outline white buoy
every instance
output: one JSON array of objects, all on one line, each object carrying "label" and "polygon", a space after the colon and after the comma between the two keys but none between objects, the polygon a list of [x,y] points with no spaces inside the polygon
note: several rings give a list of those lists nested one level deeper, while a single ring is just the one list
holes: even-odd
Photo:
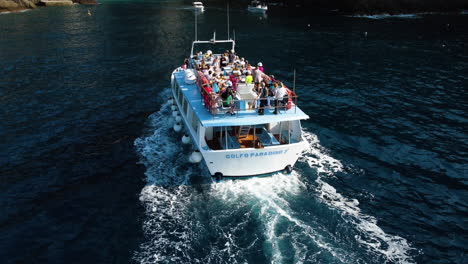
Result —
[{"label": "white buoy", "polygon": [[172,112],[172,116],[175,117],[176,117],[179,112],[177,111],[179,110],[175,110]]},{"label": "white buoy", "polygon": [[202,157],[201,153],[197,150],[196,150],[194,151],[193,151],[189,158],[189,162],[193,163],[197,163],[201,162],[202,158]]},{"label": "white buoy", "polygon": [[171,107],[171,111],[172,109],[173,111],[177,109],[177,106],[173,103]]},{"label": "white buoy", "polygon": [[364,32],[364,36],[367,37],[368,33],[366,32]]},{"label": "white buoy", "polygon": [[190,137],[186,134],[182,137],[182,143],[185,144],[190,144],[191,142],[191,141]]},{"label": "white buoy", "polygon": [[175,124],[174,124],[173,128],[175,132],[180,132],[182,129],[182,125],[178,122]]},{"label": "white buoy", "polygon": [[181,122],[182,120],[181,116],[178,114],[177,114],[175,118],[176,123],[177,122]]},{"label": "white buoy", "polygon": [[174,97],[170,97],[168,101],[169,104],[173,104],[174,103],[173,98]]}]

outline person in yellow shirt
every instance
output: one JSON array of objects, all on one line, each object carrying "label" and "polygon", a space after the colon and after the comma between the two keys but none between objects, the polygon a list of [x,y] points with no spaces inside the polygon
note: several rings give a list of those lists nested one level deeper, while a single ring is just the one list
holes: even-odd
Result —
[{"label": "person in yellow shirt", "polygon": [[245,83],[247,84],[251,84],[253,81],[253,77],[250,72],[247,72],[247,76],[245,78]]}]

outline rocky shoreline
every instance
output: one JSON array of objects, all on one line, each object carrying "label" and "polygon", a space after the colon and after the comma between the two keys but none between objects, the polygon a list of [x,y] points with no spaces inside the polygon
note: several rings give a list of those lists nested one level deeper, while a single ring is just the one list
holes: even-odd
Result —
[{"label": "rocky shoreline", "polygon": [[[5,12],[18,12],[30,9],[34,9],[38,7],[39,6],[46,6],[40,1],[42,0],[0,0],[0,13]],[[81,4],[93,5],[97,4],[96,0],[71,0],[72,3]]]},{"label": "rocky shoreline", "polygon": [[[387,14],[392,15],[411,14],[429,12],[461,12],[468,9],[468,1],[464,0],[385,0],[383,1],[373,0],[262,0],[270,5],[270,12],[292,12],[307,13],[311,14],[316,13],[330,13],[327,11],[332,10],[336,13],[348,15],[376,15]],[[15,12],[35,8],[42,5],[41,0],[0,0],[0,12]],[[244,0],[235,2],[230,3],[235,7],[244,8],[252,0]],[[81,4],[93,5],[97,4],[96,0],[69,0],[74,3]],[[205,5],[209,5],[210,3],[225,4],[225,0],[204,0]]]}]

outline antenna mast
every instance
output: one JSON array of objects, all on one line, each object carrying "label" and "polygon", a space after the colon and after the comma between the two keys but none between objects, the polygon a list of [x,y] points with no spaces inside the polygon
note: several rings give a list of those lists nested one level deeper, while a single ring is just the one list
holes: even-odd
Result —
[{"label": "antenna mast", "polygon": [[229,2],[227,2],[227,29],[228,41],[230,38],[230,32],[229,27],[230,29],[229,24]]},{"label": "antenna mast", "polygon": [[198,40],[197,35],[197,13],[195,10],[195,41],[197,41]]},{"label": "antenna mast", "polygon": [[295,91],[296,89],[296,69],[294,69],[293,74],[293,92],[294,100],[295,108],[295,112],[296,114],[297,106],[297,96]]}]

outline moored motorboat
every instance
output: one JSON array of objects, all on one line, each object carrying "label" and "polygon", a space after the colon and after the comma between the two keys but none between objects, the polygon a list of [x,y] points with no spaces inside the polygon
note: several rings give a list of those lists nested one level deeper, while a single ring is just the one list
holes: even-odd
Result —
[{"label": "moored motorboat", "polygon": [[252,1],[250,5],[249,5],[247,9],[249,12],[258,13],[266,13],[268,9],[268,7],[265,3],[261,3],[260,1],[253,0],[255,1]]},{"label": "moored motorboat", "polygon": [[193,2],[192,4],[194,9],[197,11],[203,12],[204,11],[204,7],[202,2]]}]

